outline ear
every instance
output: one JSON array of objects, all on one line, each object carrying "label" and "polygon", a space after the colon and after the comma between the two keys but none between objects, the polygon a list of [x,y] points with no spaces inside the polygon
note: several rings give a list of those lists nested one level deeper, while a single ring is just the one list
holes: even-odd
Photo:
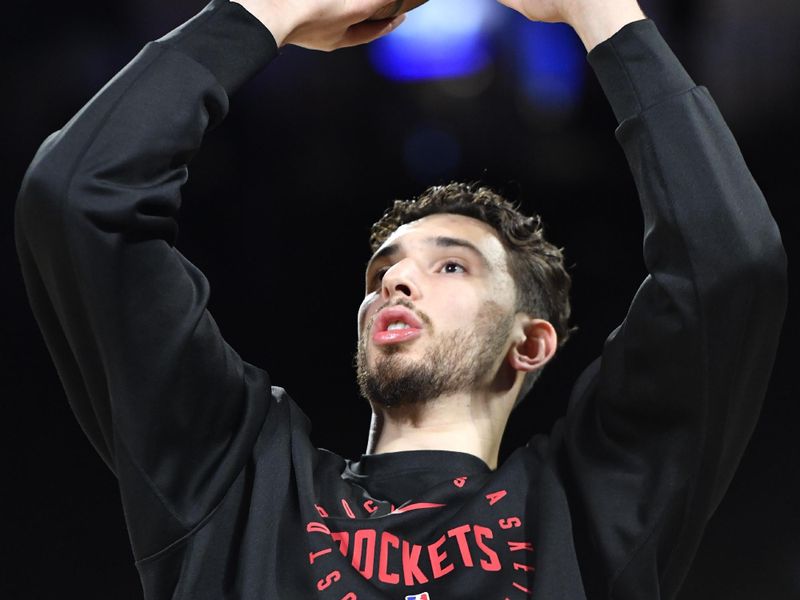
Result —
[{"label": "ear", "polygon": [[517,332],[517,337],[514,344],[509,350],[508,359],[509,363],[516,371],[529,372],[542,368],[555,354],[558,343],[556,331],[550,322],[542,319],[535,319],[525,315],[518,315]]}]

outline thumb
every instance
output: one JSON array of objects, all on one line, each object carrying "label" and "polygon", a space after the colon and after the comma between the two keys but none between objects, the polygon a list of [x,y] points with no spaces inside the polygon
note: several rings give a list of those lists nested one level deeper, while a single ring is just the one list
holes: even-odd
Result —
[{"label": "thumb", "polygon": [[364,21],[351,26],[346,32],[340,47],[348,47],[355,46],[371,42],[392,32],[405,20],[406,16],[404,14],[390,19],[386,19],[378,21]]}]

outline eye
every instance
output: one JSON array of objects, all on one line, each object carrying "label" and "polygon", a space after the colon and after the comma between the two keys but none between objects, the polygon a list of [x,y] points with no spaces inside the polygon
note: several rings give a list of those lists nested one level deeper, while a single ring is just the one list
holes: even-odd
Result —
[{"label": "eye", "polygon": [[458,262],[452,261],[448,261],[442,265],[441,272],[450,274],[457,273],[466,273],[466,268]]}]

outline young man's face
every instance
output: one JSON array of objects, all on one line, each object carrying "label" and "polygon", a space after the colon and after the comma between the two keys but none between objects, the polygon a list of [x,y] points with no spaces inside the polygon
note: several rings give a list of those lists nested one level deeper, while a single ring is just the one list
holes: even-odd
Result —
[{"label": "young man's face", "polygon": [[442,395],[468,391],[490,384],[508,352],[516,305],[515,287],[507,266],[507,253],[492,227],[476,219],[455,214],[434,214],[404,225],[391,235],[371,259],[366,272],[366,295],[359,312],[358,378],[362,392],[370,401],[386,406],[405,405],[429,400]]}]

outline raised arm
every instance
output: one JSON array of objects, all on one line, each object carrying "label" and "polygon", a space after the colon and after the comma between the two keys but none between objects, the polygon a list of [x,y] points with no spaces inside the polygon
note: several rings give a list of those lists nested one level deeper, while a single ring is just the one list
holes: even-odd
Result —
[{"label": "raised arm", "polygon": [[[757,419],[770,373],[786,304],[786,262],[778,230],[732,136],[706,89],[696,86],[664,42],[652,21],[645,20],[632,0],[568,0],[551,19],[571,22],[590,51],[589,58],[619,122],[617,137],[627,157],[639,193],[644,219],[644,259],[649,275],[641,285],[621,326],[609,336],[601,359],[588,369],[576,386],[564,424],[554,434],[564,440],[565,453],[559,460],[576,522],[574,531],[587,586],[605,598],[673,598],[687,571],[706,524],[728,486]],[[530,10],[554,3],[520,0]]]},{"label": "raised arm", "polygon": [[[224,341],[207,309],[209,286],[202,273],[175,249],[176,221],[189,160],[199,148],[206,131],[223,121],[231,94],[277,55],[277,44],[265,26],[239,4],[215,0],[198,15],[168,35],[148,45],[68,123],[44,142],[28,170],[18,199],[16,217],[18,251],[31,303],[77,418],[96,449],[118,477],[137,559],[152,553],[186,533],[214,507],[248,458],[271,404],[269,380],[263,371],[245,363]],[[328,48],[365,41],[389,31],[397,22],[355,24],[381,1],[369,0],[356,10],[330,11],[324,27]],[[303,26],[308,38],[293,37],[312,46],[319,29],[292,17],[293,30]],[[334,0],[320,0],[319,4],[339,6]]]}]

